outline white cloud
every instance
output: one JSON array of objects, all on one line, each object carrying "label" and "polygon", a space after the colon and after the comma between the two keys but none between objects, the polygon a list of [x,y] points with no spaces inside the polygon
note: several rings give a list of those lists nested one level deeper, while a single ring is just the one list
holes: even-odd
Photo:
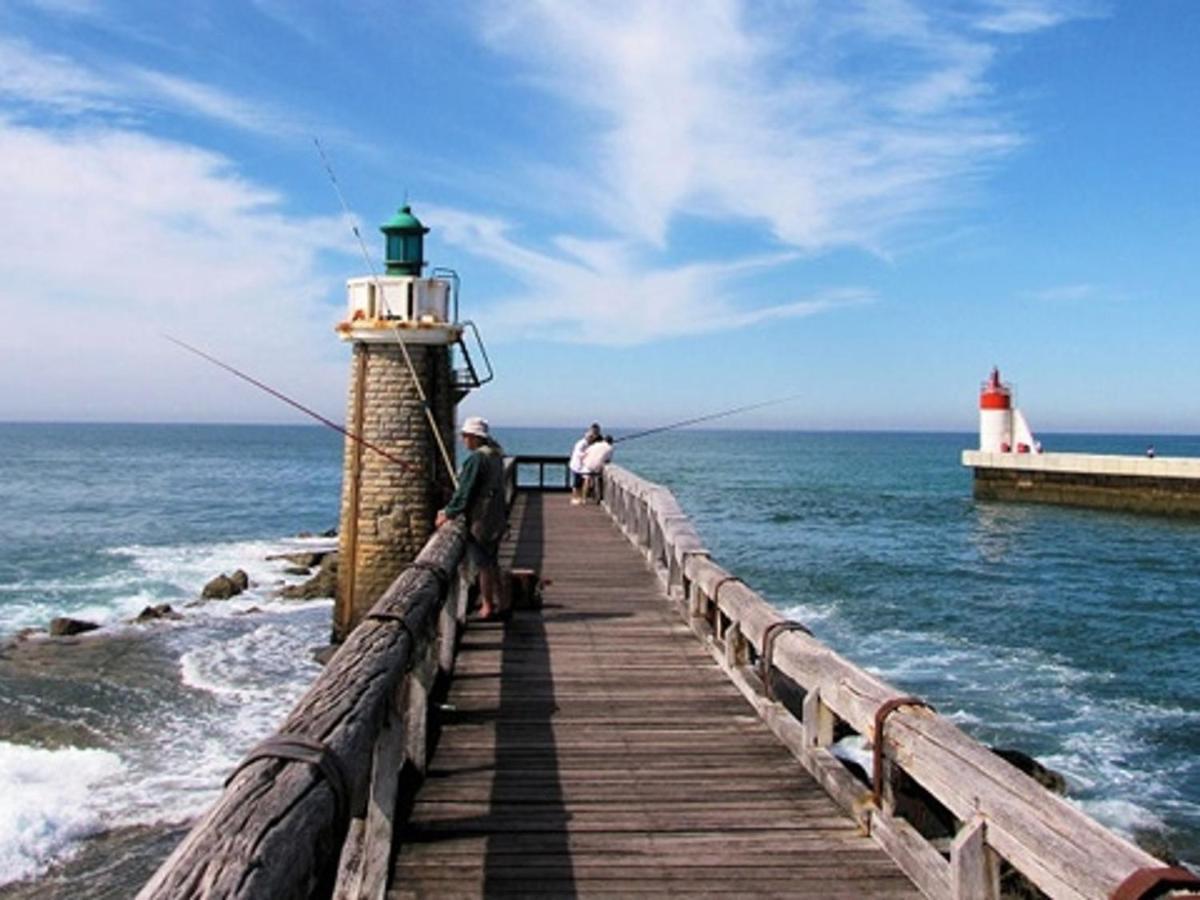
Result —
[{"label": "white cloud", "polygon": [[496,339],[536,337],[616,346],[636,344],[655,339],[744,327],[773,319],[798,318],[874,299],[865,290],[828,290],[808,297],[762,306],[747,304],[738,279],[796,258],[794,253],[782,253],[727,262],[658,267],[639,265],[632,245],[615,242],[589,242],[574,238],[561,238],[555,243],[564,256],[535,251],[511,239],[506,222],[457,210],[426,205],[421,208],[436,223],[442,239],[507,268],[525,287],[525,293],[491,303],[488,318],[489,336]]},{"label": "white cloud", "polygon": [[288,217],[278,195],[238,176],[228,161],[216,154],[122,130],[94,127],[51,132],[0,121],[0,271],[0,383],[5,386],[4,413],[14,417],[86,416],[100,418],[289,419],[289,414],[230,378],[185,356],[160,339],[159,332],[175,333],[329,410],[340,410],[343,366],[331,328],[339,313],[336,278],[321,268],[320,256],[327,251],[354,252],[340,220]]},{"label": "white cloud", "polygon": [[112,82],[88,70],[66,57],[37,50],[26,41],[0,36],[0,100],[10,104],[15,103],[50,107],[70,115],[91,110],[113,112],[125,109],[125,105],[115,100],[116,88]]},{"label": "white cloud", "polygon": [[984,14],[977,23],[982,30],[1005,34],[1020,34],[1038,31],[1057,26],[1074,19],[1099,17],[1105,14],[1106,6],[1094,0],[992,0],[986,5]]}]

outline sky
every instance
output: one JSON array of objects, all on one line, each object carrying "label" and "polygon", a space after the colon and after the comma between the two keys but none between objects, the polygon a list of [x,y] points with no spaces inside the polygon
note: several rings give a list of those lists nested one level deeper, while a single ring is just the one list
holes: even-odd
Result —
[{"label": "sky", "polygon": [[461,314],[478,324],[497,375],[460,407],[502,426],[606,424],[644,428],[786,395],[792,399],[724,421],[725,426],[812,429],[975,430],[979,382],[998,364],[1035,430],[1199,433],[1200,237],[1200,5],[1192,0],[673,0],[638,2],[352,0],[323,4],[261,0],[3,0],[0,20],[0,420],[305,422],[296,412],[164,340],[168,333],[198,346],[336,420],[344,417],[350,349],[332,331],[345,314],[345,282],[381,266],[381,225],[407,200],[427,227],[426,259],[461,275]]}]

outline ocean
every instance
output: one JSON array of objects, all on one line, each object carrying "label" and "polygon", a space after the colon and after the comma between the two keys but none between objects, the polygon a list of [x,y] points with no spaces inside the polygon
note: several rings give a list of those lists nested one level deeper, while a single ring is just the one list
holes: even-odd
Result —
[{"label": "ocean", "polygon": [[[216,797],[225,776],[247,748],[273,729],[319,671],[310,650],[328,642],[331,602],[276,599],[278,586],[303,580],[269,555],[329,545],[317,535],[337,523],[343,438],[330,430],[306,426],[63,425],[0,424],[0,897],[125,897],[146,879],[192,819]],[[1200,688],[1189,667],[1200,649],[1200,522],[1051,507],[977,503],[958,453],[976,442],[975,433],[836,433],[682,430],[617,444],[616,462],[672,490],[719,562],[843,654],[904,690],[921,695],[980,741],[1024,750],[1066,775],[1071,801],[1117,831],[1200,861]],[[1040,435],[1047,450],[1140,454],[1152,442],[1160,455],[1200,456],[1200,437]],[[509,453],[566,453],[577,436],[575,429],[510,429],[494,426]],[[11,637],[63,614],[89,619],[107,627],[66,642]],[[237,568],[248,571],[253,588],[234,600],[195,604],[206,580]],[[168,602],[184,617],[141,625],[128,623],[143,607]]]}]

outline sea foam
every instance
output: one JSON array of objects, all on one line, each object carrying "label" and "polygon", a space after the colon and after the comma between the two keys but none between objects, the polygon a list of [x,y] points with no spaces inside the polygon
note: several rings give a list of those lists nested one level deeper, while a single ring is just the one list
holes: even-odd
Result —
[{"label": "sea foam", "polygon": [[104,812],[92,799],[95,785],[118,776],[125,768],[119,755],[105,750],[69,748],[51,750],[0,742],[0,873],[0,884],[35,877],[80,839],[105,829]]}]

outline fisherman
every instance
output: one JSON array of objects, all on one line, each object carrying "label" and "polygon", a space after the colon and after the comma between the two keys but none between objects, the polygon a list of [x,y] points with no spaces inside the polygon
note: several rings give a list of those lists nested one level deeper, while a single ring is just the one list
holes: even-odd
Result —
[{"label": "fisherman", "polygon": [[465,420],[460,431],[464,445],[471,452],[461,467],[458,487],[445,508],[438,513],[435,525],[439,528],[449,521],[465,515],[467,527],[466,557],[472,576],[478,575],[481,602],[479,616],[483,621],[507,617],[509,611],[501,606],[501,588],[498,555],[499,544],[507,524],[504,498],[503,449],[491,437],[488,421],[476,415]]},{"label": "fisherman", "polygon": [[602,473],[605,466],[611,461],[614,450],[614,437],[610,434],[595,442],[588,447],[583,454],[582,465],[584,473],[584,484],[583,493],[585,502],[590,499],[598,503],[602,500]]},{"label": "fisherman", "polygon": [[580,505],[584,498],[585,470],[583,461],[586,450],[602,437],[600,424],[593,422],[582,438],[574,445],[569,462],[572,484],[572,492],[571,505]]}]

